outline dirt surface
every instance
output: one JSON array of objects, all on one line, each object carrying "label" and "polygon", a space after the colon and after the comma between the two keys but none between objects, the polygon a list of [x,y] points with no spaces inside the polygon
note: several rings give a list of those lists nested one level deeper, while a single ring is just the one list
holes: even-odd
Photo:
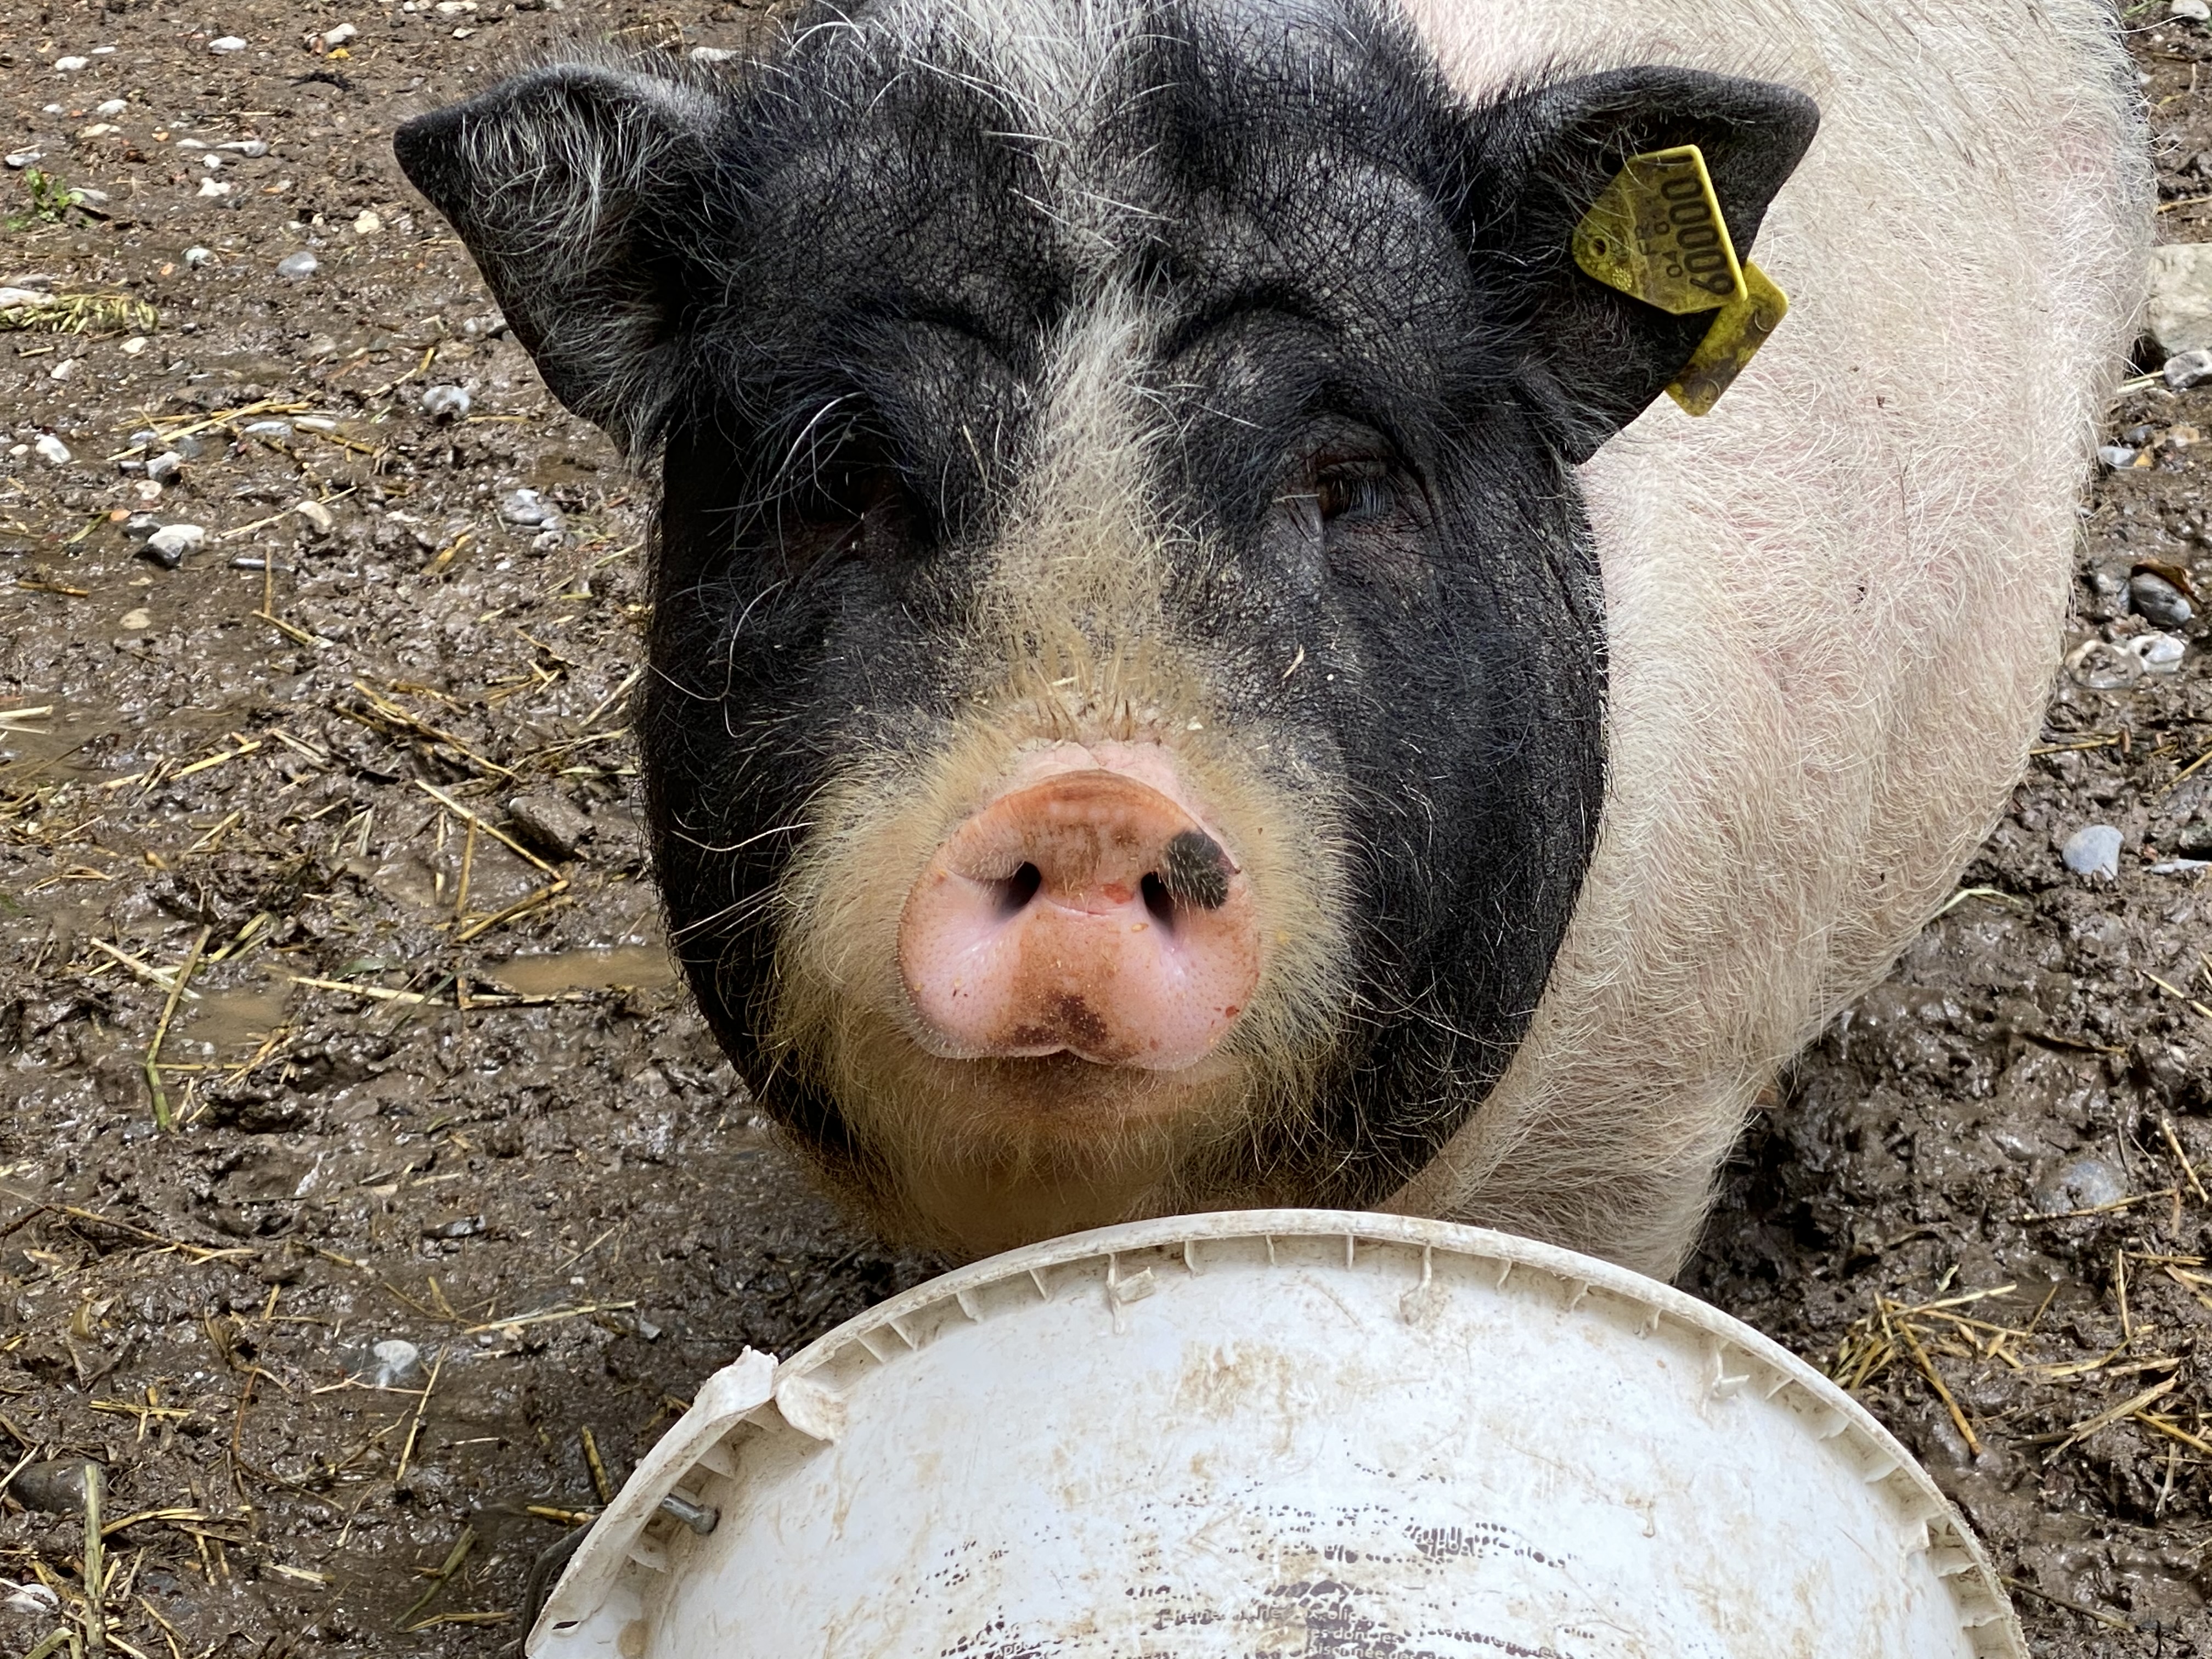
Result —
[{"label": "dirt surface", "polygon": [[[785,1352],[930,1269],[843,1226],[763,1128],[672,977],[644,861],[624,699],[636,678],[647,489],[547,397],[452,238],[399,179],[387,146],[395,121],[477,87],[550,40],[613,37],[649,50],[738,46],[751,26],[737,10],[471,4],[27,5],[0,3],[1,285],[110,299],[0,337],[0,1652],[21,1654],[86,1611],[78,1459],[106,1468],[105,1631],[125,1655],[511,1651],[527,1562],[594,1509],[710,1370],[746,1345]],[[2212,686],[2195,622],[2180,672],[2092,690],[2122,670],[2100,647],[2060,691],[2034,770],[1946,915],[1798,1067],[1745,1145],[1690,1284],[1853,1386],[1929,1462],[2013,1576],[2038,1653],[2212,1653],[2212,1401],[2197,1352],[2212,1287],[2212,901],[2198,872],[2152,867],[2211,842]],[[2140,637],[2126,583],[2144,561],[2212,589],[2211,393],[2135,386],[2113,417],[2150,459],[2094,483],[2075,639]],[[2211,235],[2212,89],[2195,94],[2207,37],[2180,28],[2138,39],[2166,176],[2168,240]],[[2086,824],[2122,832],[2118,880],[2069,874],[2057,849]],[[173,570],[139,551],[129,514],[205,530]]]}]

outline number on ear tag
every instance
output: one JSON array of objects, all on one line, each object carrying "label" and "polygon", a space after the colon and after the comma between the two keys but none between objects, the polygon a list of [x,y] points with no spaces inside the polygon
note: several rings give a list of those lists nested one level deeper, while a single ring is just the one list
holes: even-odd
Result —
[{"label": "number on ear tag", "polygon": [[1784,319],[1790,307],[1784,291],[1754,265],[1738,259],[1701,151],[1693,144],[1632,156],[1577,226],[1571,242],[1576,264],[1589,276],[1632,297],[1675,315],[1718,313],[1698,349],[1666,392],[1690,415],[1707,415]]},{"label": "number on ear tag", "polygon": [[1703,416],[1710,411],[1786,315],[1789,308],[1786,295],[1754,264],[1747,262],[1741,267],[1747,291],[1744,298],[1724,305],[1692,358],[1666,391],[1690,416]]},{"label": "number on ear tag", "polygon": [[1589,276],[1676,316],[1711,310],[1745,296],[1742,274],[1701,151],[1693,144],[1632,156],[1577,226],[1571,242],[1576,262]]}]

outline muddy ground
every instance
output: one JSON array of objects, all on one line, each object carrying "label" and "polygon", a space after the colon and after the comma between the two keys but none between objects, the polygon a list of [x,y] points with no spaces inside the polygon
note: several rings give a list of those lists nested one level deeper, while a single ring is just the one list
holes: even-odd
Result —
[{"label": "muddy ground", "polygon": [[[636,680],[647,492],[597,436],[552,405],[451,235],[400,180],[387,146],[396,120],[473,88],[550,40],[613,36],[644,50],[738,46],[757,24],[737,9],[467,0],[52,3],[0,3],[0,285],[123,301],[0,336],[0,1652],[21,1654],[84,1610],[81,1501],[46,1462],[92,1455],[108,1471],[103,1627],[126,1656],[510,1652],[526,1564],[601,1503],[706,1373],[746,1345],[785,1352],[930,1268],[842,1225],[766,1132],[672,978],[643,855],[624,699]],[[2055,701],[2042,753],[1948,913],[1796,1069],[1746,1142],[1689,1285],[1831,1370],[1921,1453],[1997,1553],[2039,1655],[2212,1653],[2212,1397],[2198,1349],[2212,1295],[2212,898],[2197,872],[2154,868],[2211,843],[2212,672],[2195,622],[2181,670],[2112,689],[2113,653],[2094,650]],[[2139,637],[2125,584],[2146,562],[2212,592],[2212,393],[2133,385],[2112,419],[2146,464],[2100,473],[2087,514],[2076,641]],[[2136,37],[2160,144],[2166,240],[2212,239],[2212,44],[2177,25]],[[2068,873],[2057,848],[2087,823],[2123,832],[2118,881]],[[173,570],[139,550],[131,513],[206,531]],[[469,393],[465,414],[424,412],[437,386]]]}]

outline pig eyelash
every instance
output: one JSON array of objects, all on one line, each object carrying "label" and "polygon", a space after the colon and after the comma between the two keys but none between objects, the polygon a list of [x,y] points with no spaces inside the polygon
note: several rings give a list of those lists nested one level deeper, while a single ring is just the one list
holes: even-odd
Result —
[{"label": "pig eyelash", "polygon": [[1314,505],[1322,524],[1361,525],[1398,515],[1402,503],[1393,470],[1380,462],[1347,463],[1322,469],[1315,478],[1313,492]]}]

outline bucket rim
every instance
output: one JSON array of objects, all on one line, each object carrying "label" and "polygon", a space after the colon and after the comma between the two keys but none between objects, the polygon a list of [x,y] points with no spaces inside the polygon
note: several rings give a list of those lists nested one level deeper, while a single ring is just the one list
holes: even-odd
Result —
[{"label": "bucket rim", "polygon": [[1048,1271],[1106,1260],[1109,1304],[1139,1297],[1119,1288],[1116,1257],[1181,1247],[1187,1267],[1200,1272],[1197,1248],[1209,1242],[1262,1240],[1273,1241],[1342,1241],[1348,1268],[1363,1244],[1420,1250],[1424,1285],[1435,1254],[1497,1264],[1502,1290],[1519,1268],[1571,1287],[1570,1309],[1595,1291],[1643,1308],[1650,1332],[1668,1324],[1706,1340],[1715,1366],[1710,1386],[1720,1395],[1753,1385],[1771,1397],[1793,1386],[1836,1416],[1817,1441],[1845,1440],[1867,1482],[1887,1486],[1934,1549],[1949,1553],[1942,1577],[1980,1659],[2029,1659],[2017,1614],[1986,1549],[1932,1476],[1863,1405],[1814,1366],[1751,1326],[1684,1291],[1623,1267],[1540,1241],[1452,1221],[1384,1212],[1279,1208],[1157,1218],[1085,1231],[1018,1248],[932,1278],[847,1320],[781,1362],[750,1349],[705,1381],[690,1407],[641,1462],[576,1551],[526,1639],[528,1659],[552,1659],[577,1650],[565,1637],[581,1633],[631,1574],[654,1575],[665,1556],[647,1538],[648,1528],[670,1526],[660,1504],[707,1474],[736,1474],[721,1443],[742,1423],[775,1420],[816,1441],[834,1442],[844,1429],[844,1398],[817,1376],[858,1344],[879,1365],[918,1348],[903,1323],[951,1302],[973,1319],[968,1299],[986,1289],[1027,1276],[1047,1301]]}]

